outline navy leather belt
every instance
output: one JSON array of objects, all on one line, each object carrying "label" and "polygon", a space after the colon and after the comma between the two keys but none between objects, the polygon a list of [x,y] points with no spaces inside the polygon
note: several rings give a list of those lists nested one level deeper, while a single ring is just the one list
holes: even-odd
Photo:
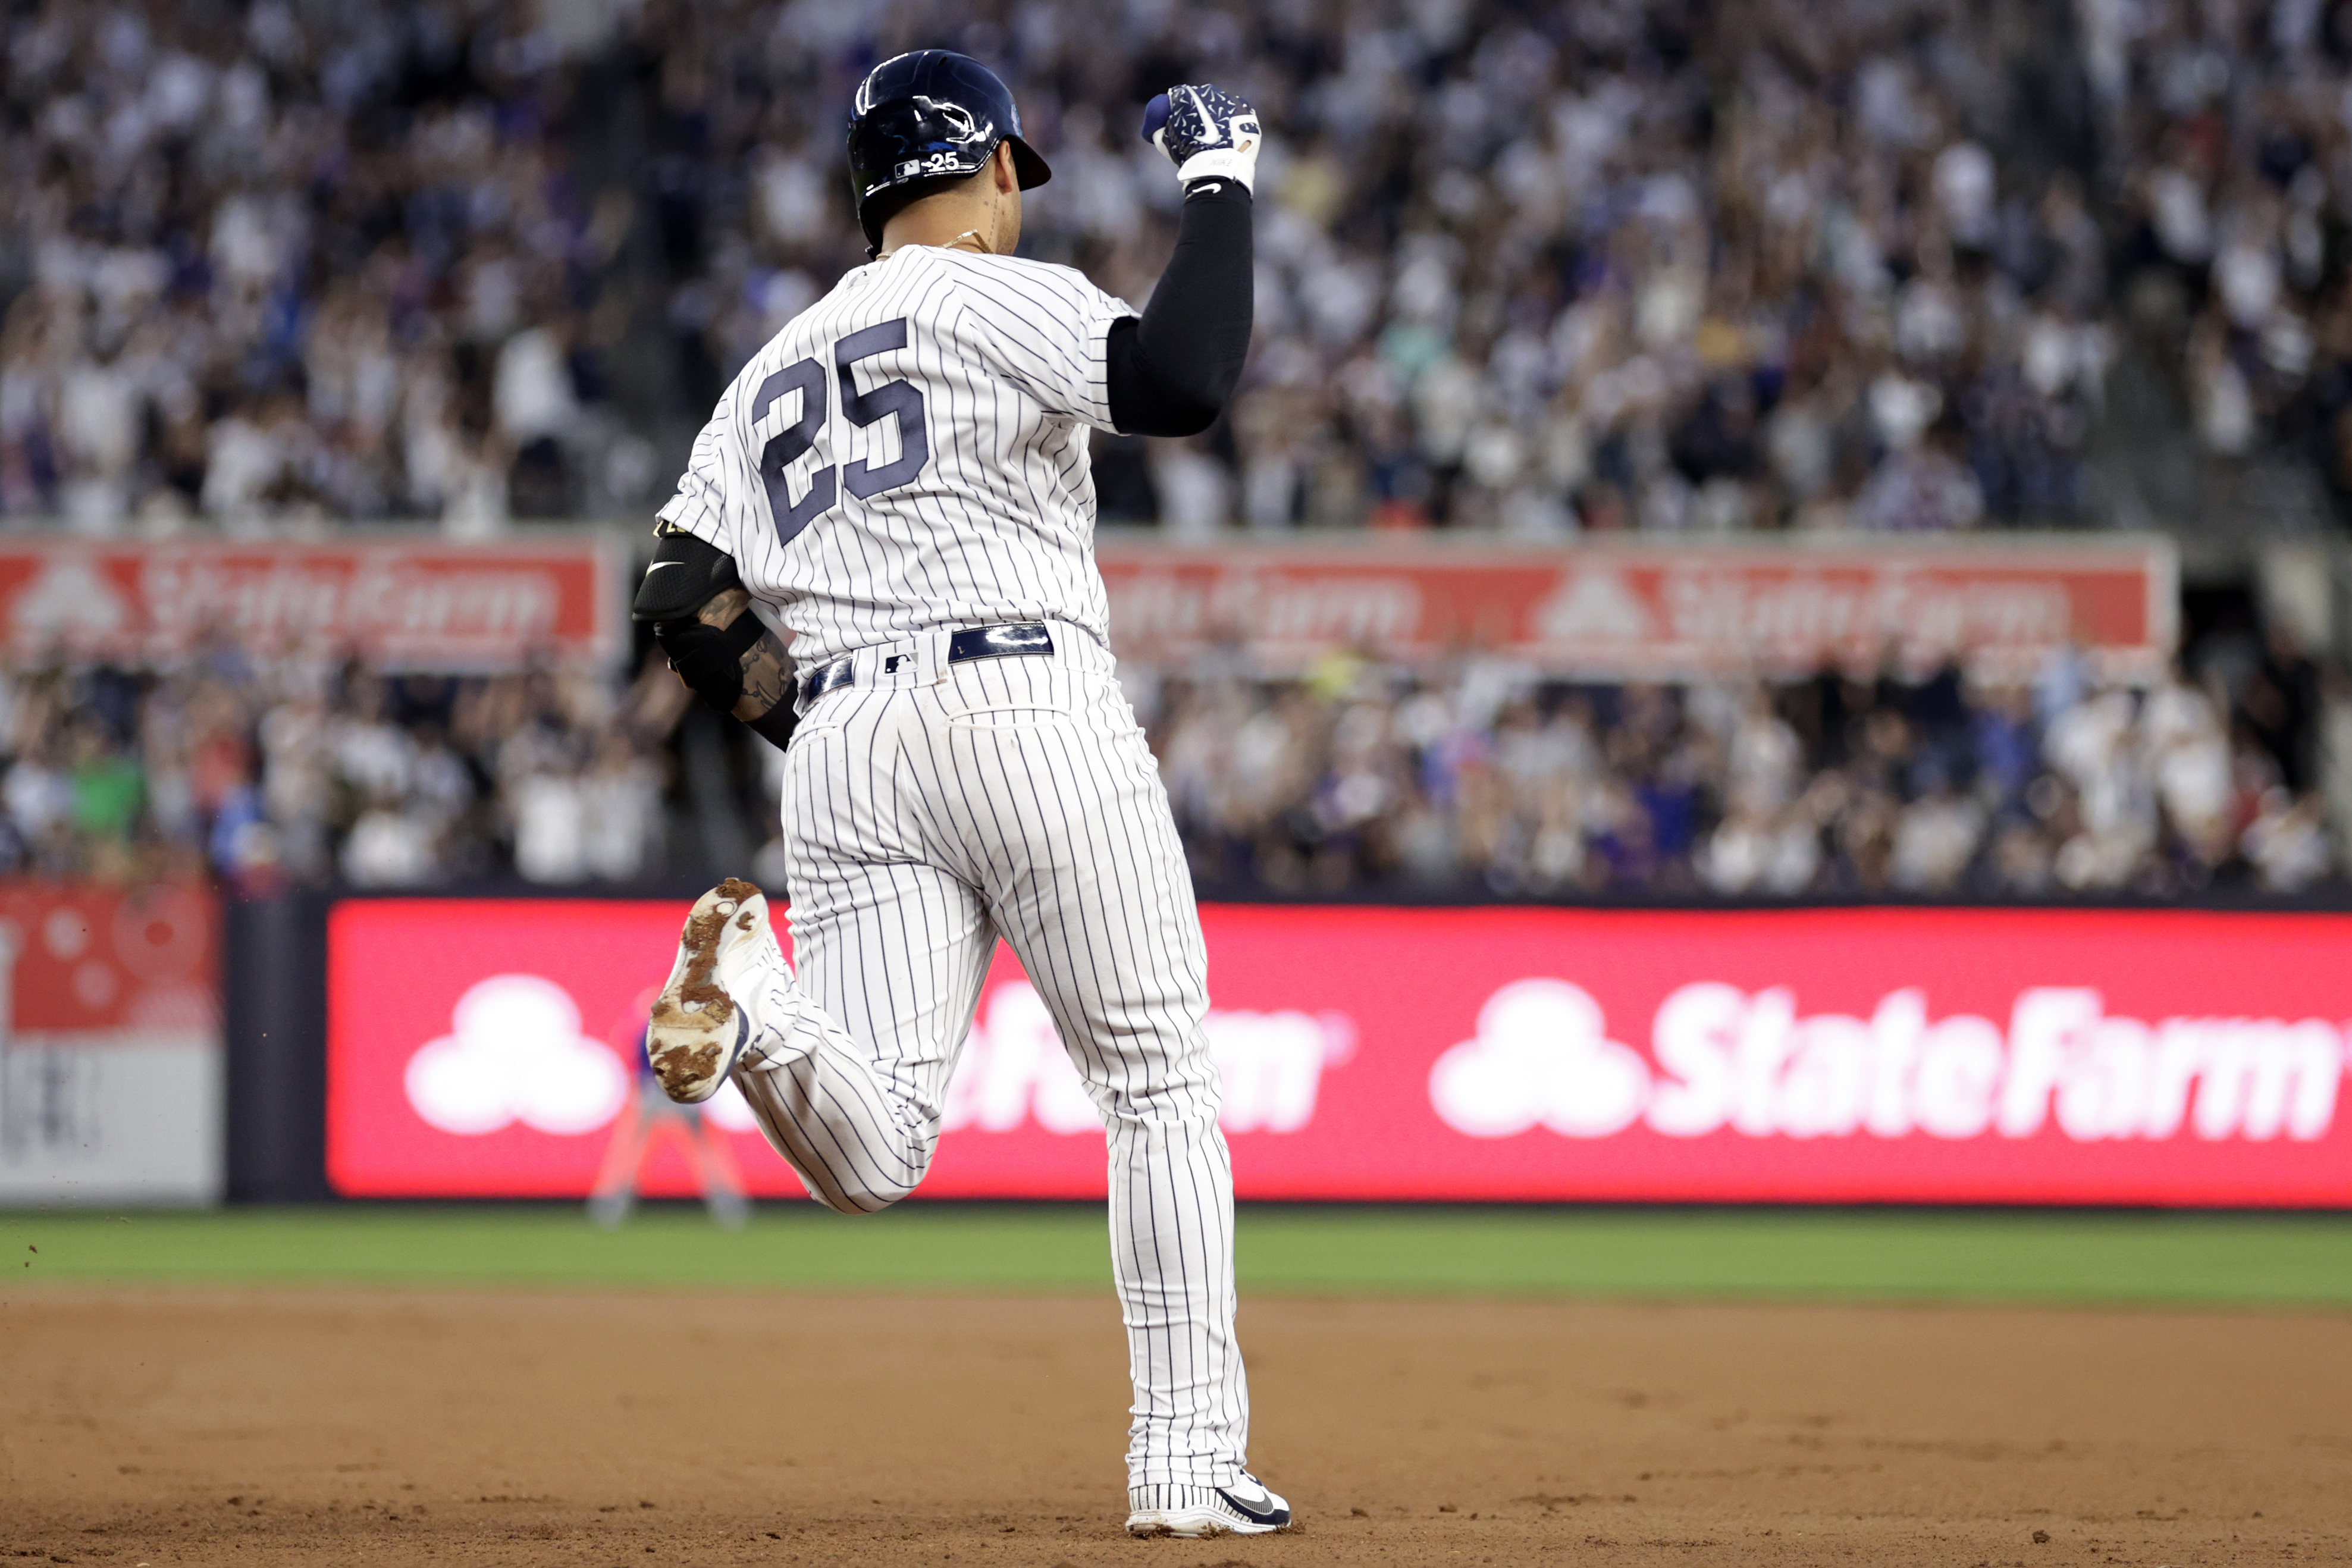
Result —
[{"label": "navy leather belt", "polygon": [[[1051,631],[1045,624],[1029,623],[971,627],[955,632],[949,640],[949,663],[1008,657],[1050,656],[1055,650]],[[803,702],[811,702],[833,690],[855,684],[855,656],[845,656],[817,668],[803,679]],[[886,668],[895,668],[897,659],[911,658],[912,655],[897,655]]]}]

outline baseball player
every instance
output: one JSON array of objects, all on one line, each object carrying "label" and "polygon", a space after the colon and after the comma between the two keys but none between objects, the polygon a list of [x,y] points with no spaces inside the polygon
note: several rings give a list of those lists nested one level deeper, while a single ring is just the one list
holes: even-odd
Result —
[{"label": "baseball player", "polygon": [[1134,1379],[1128,1529],[1139,1535],[1258,1534],[1288,1527],[1290,1509],[1246,1471],[1247,1389],[1234,1334],[1232,1173],[1218,1123],[1219,1080],[1204,1040],[1205,954],[1186,865],[1151,754],[1114,677],[1104,587],[1093,558],[1089,429],[1181,437],[1207,428],[1232,394],[1253,320],[1252,185],[1260,127],[1246,104],[1212,87],[1175,87],[1147,108],[1144,134],[1172,160],[1184,192],[1175,253],[1140,313],[1068,268],[1016,258],[1024,191],[1049,178],[1001,80],[970,58],[929,49],[885,61],[857,89],[847,142],[858,216],[873,257],[783,329],[736,377],[697,441],[635,604],[690,688],[785,749],[782,822],[797,977],[781,955],[760,889],[730,879],[697,901],[647,1037],[653,1068],[673,1100],[698,1102],[731,1078],[816,1200],[846,1214],[878,1211],[913,1190],[934,1155],[946,1093],[998,936],[1009,942],[1044,997],[1108,1131],[1111,1248]]}]

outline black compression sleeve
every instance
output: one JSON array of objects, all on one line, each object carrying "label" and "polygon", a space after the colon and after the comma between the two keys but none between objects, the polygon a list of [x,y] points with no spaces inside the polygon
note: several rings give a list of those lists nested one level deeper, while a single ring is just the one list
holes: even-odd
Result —
[{"label": "black compression sleeve", "polygon": [[741,659],[765,631],[764,624],[748,607],[724,630],[690,618],[655,623],[655,635],[672,668],[713,710],[730,714],[743,692]]},{"label": "black compression sleeve", "polygon": [[798,722],[793,702],[788,699],[776,706],[760,719],[748,721],[750,727],[781,751],[788,747]]},{"label": "black compression sleeve", "polygon": [[1124,318],[1111,325],[1107,341],[1108,395],[1115,426],[1120,434],[1172,437],[1197,435],[1213,423],[1232,394],[1245,359],[1252,330],[1254,278],[1252,197],[1246,187],[1228,179],[1193,182],[1182,204],[1179,237],[1170,261],[1140,318]]}]

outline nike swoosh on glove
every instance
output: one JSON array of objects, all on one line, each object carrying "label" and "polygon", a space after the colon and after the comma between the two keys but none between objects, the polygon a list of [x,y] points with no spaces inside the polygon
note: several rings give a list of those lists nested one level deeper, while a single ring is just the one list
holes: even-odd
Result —
[{"label": "nike swoosh on glove", "polygon": [[1256,113],[1240,98],[1210,85],[1181,85],[1153,98],[1146,107],[1141,134],[1176,164],[1180,181],[1189,187],[1196,180],[1228,176],[1254,191],[1255,163],[1262,138]]}]

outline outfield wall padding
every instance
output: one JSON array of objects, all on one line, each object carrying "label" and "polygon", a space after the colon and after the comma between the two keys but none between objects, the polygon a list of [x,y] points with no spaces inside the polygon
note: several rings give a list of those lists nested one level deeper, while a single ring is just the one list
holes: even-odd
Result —
[{"label": "outfield wall padding", "polygon": [[291,889],[268,897],[231,900],[226,907],[225,1016],[227,1079],[227,1197],[238,1203],[311,1203],[334,1196],[325,1172],[326,1093],[326,919],[333,900],[322,892]]}]

